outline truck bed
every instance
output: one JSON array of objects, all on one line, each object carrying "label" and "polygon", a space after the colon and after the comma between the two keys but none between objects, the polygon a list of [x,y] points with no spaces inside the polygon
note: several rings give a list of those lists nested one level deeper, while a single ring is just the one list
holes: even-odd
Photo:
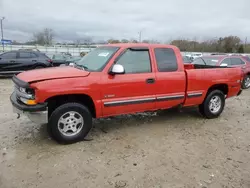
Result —
[{"label": "truck bed", "polygon": [[227,67],[219,66],[205,65],[191,64],[184,64],[184,68],[187,69],[209,69],[216,68],[220,69],[223,68],[221,69],[226,68],[234,68],[232,67]]},{"label": "truck bed", "polygon": [[186,87],[186,91],[187,95],[184,105],[185,106],[191,106],[197,104],[201,104],[204,99],[211,86],[222,85],[226,88],[224,89],[229,91],[226,97],[229,98],[229,97],[237,95],[238,91],[240,90],[240,86],[239,82],[241,82],[242,78],[242,71],[240,68],[222,67],[215,66],[191,65],[186,65],[184,66],[185,70],[187,79]]}]

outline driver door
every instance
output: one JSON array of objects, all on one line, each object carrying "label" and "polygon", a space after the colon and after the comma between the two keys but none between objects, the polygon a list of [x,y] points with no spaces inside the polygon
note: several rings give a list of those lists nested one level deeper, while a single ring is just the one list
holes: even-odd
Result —
[{"label": "driver door", "polygon": [[128,48],[122,54],[116,62],[116,64],[119,64],[123,66],[125,70],[125,74],[120,74],[112,75],[108,74],[104,76],[103,81],[104,85],[101,91],[103,99],[102,98],[103,116],[109,116],[123,114],[145,111],[155,109],[155,74],[153,71],[151,62],[152,62],[150,55],[149,49],[145,49],[141,50]]}]

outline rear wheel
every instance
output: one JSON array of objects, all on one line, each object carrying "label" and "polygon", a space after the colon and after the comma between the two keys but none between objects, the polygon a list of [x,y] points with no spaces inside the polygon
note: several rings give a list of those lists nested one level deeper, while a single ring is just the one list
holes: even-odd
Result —
[{"label": "rear wheel", "polygon": [[246,75],[242,83],[242,87],[243,89],[247,89],[250,88],[250,75]]},{"label": "rear wheel", "polygon": [[224,109],[225,103],[225,96],[223,92],[219,90],[215,90],[211,92],[206,96],[206,97],[203,103],[199,106],[199,110],[201,114],[205,117],[209,119],[217,118],[221,114]]},{"label": "rear wheel", "polygon": [[67,103],[60,106],[53,111],[49,119],[48,127],[48,131],[51,136],[58,142],[64,144],[68,144],[77,142],[83,140],[87,134],[88,134],[92,127],[92,117],[90,112],[87,107],[81,104],[77,103]]}]

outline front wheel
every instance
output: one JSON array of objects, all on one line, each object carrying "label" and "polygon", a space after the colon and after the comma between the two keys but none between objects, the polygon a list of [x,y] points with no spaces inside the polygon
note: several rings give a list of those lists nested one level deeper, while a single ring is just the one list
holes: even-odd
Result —
[{"label": "front wheel", "polygon": [[250,88],[250,75],[246,75],[242,83],[242,87],[243,89],[247,89]]},{"label": "front wheel", "polygon": [[92,117],[90,112],[87,107],[81,104],[77,103],[67,103],[60,106],[53,111],[49,119],[48,128],[49,134],[58,142],[64,144],[69,144],[77,142],[83,140],[87,134],[88,134],[92,127]]},{"label": "front wheel", "polygon": [[217,118],[221,114],[224,109],[225,103],[225,96],[223,92],[219,90],[215,90],[211,92],[207,95],[207,96],[204,101],[200,106],[199,104],[199,110],[201,114],[205,117],[209,119]]}]

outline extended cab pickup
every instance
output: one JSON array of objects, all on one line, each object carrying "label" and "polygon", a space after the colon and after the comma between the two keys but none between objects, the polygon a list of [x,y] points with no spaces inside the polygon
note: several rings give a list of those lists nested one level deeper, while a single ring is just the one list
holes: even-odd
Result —
[{"label": "extended cab pickup", "polygon": [[48,130],[52,137],[60,143],[71,143],[83,140],[92,127],[92,118],[98,118],[147,111],[154,111],[160,109],[166,109],[177,106],[198,106],[201,114],[207,118],[216,118],[221,114],[224,108],[226,98],[236,96],[241,93],[241,83],[243,78],[243,74],[240,68],[231,68],[215,66],[207,66],[188,64],[184,66],[181,54],[178,48],[170,45],[148,44],[112,44],[99,47],[92,51],[78,62],[74,67],[68,66],[64,67],[48,68],[23,72],[12,78],[15,84],[14,91],[11,96],[11,100],[15,112],[19,114],[24,113],[34,122],[42,124],[48,124]]}]

